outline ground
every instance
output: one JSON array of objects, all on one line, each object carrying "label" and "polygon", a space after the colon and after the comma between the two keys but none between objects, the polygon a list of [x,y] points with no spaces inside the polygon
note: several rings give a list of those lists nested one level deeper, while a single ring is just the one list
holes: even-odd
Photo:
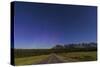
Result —
[{"label": "ground", "polygon": [[15,58],[15,65],[26,65],[39,64],[43,64],[56,63],[70,62],[84,61],[93,61],[97,60],[97,52],[95,51],[91,51],[93,52],[76,52],[62,53],[56,54],[54,53],[47,55],[34,56],[30,57],[19,58]]},{"label": "ground", "polygon": [[57,54],[62,57],[63,57],[64,60],[68,60],[69,62],[80,61],[93,61],[97,60],[97,52],[95,51],[91,51],[93,52],[73,52],[67,53],[63,53]]}]

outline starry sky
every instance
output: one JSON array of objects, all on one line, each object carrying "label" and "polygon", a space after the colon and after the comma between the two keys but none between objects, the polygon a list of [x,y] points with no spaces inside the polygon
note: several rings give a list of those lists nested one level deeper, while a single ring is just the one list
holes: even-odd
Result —
[{"label": "starry sky", "polygon": [[15,48],[50,48],[56,45],[57,44],[65,44],[74,43],[91,42],[96,42],[97,40],[97,10],[96,6],[84,6],[74,5],[70,5],[46,4],[40,3],[22,2],[14,2],[14,44]]}]

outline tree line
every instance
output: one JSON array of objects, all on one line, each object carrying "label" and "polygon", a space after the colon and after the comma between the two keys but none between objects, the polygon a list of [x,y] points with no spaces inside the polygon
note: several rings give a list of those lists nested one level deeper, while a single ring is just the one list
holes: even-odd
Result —
[{"label": "tree line", "polygon": [[62,45],[63,44],[58,44],[51,49],[67,49],[71,48],[69,49],[76,48],[97,48],[97,43],[92,42],[90,43],[83,43],[73,44],[75,43],[70,44],[66,44]]},{"label": "tree line", "polygon": [[58,44],[52,47],[53,48],[45,49],[14,49],[14,57],[17,58],[24,57],[35,56],[44,55],[52,53],[61,53],[74,52],[88,51],[97,51],[97,43],[91,42],[93,43],[86,43],[72,44],[67,44],[61,45],[63,44]]}]

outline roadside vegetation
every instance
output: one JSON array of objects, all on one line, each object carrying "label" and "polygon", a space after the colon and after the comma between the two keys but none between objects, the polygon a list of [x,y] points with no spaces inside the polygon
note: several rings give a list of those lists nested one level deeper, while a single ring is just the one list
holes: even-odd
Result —
[{"label": "roadside vegetation", "polygon": [[35,56],[27,57],[19,58],[15,58],[15,65],[27,65],[36,64],[40,62],[42,60],[48,57],[48,55],[43,55],[39,56]]},{"label": "roadside vegetation", "polygon": [[15,59],[14,58],[15,64],[16,65],[24,65],[27,64],[25,65],[31,64],[35,64],[47,57],[48,57],[49,54],[54,53],[55,53],[60,56],[67,62],[82,61],[92,61],[97,60],[97,43],[92,43],[94,42],[90,43],[86,43],[72,44],[66,44],[62,45],[58,44],[51,48],[47,49],[14,49],[14,55],[13,55]]},{"label": "roadside vegetation", "polygon": [[84,52],[75,52],[63,53],[59,53],[58,55],[62,57],[65,61],[72,62],[76,62],[79,61],[77,62],[84,61],[96,61],[97,59],[97,52],[95,51],[90,51],[86,52],[82,51]]}]

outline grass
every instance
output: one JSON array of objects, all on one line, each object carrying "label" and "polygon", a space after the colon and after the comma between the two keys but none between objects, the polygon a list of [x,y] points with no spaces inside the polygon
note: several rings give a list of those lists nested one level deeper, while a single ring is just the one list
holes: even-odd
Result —
[{"label": "grass", "polygon": [[[86,52],[74,52],[62,53],[56,54],[60,56],[61,56],[64,61],[67,62],[73,62],[86,61],[93,61],[97,60],[97,52],[95,51],[90,51]],[[37,56],[34,56],[21,58],[15,58],[15,65],[28,65],[37,64],[41,61],[48,57],[50,55],[41,55]]]},{"label": "grass", "polygon": [[90,52],[76,52],[64,53],[59,53],[58,55],[62,56],[63,59],[68,62],[81,61],[93,61],[97,60],[97,52],[96,51],[92,51]]},{"label": "grass", "polygon": [[15,65],[26,65],[37,64],[38,63],[45,58],[49,56],[47,55],[42,55],[38,56],[34,56],[30,57],[19,58],[15,58]]}]

